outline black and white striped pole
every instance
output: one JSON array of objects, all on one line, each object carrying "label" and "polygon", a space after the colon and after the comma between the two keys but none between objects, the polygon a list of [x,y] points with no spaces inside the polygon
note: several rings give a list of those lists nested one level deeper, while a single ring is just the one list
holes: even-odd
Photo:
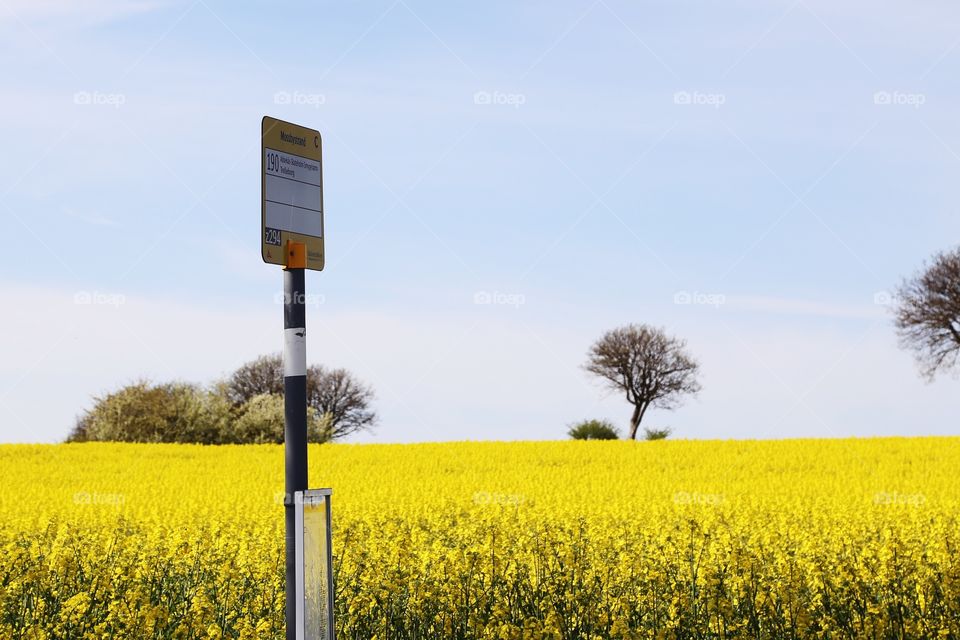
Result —
[{"label": "black and white striped pole", "polygon": [[307,400],[305,320],[305,281],[306,249],[304,244],[289,242],[287,247],[286,266],[283,271],[284,287],[284,339],[283,362],[284,373],[285,457],[285,603],[286,640],[296,640],[297,597],[296,588],[296,569],[297,551],[296,546],[295,495],[308,489],[307,454]]}]

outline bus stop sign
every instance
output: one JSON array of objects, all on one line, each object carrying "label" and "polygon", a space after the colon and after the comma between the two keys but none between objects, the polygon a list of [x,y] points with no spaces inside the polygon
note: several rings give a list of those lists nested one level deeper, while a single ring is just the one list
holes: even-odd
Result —
[{"label": "bus stop sign", "polygon": [[305,268],[318,271],[324,268],[323,188],[322,171],[322,141],[319,131],[265,116],[262,120],[261,189],[262,218],[261,232],[263,262],[286,266],[286,250],[289,241],[305,245],[306,261]]}]

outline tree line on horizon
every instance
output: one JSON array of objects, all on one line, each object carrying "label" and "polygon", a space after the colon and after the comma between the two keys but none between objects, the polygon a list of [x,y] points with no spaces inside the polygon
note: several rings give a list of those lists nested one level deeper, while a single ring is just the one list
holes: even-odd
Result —
[{"label": "tree line on horizon", "polygon": [[[239,444],[284,443],[283,363],[281,354],[272,354],[247,362],[226,378],[207,386],[184,382],[153,383],[141,380],[94,399],[93,407],[79,416],[67,442],[103,441],[220,444]],[[371,406],[375,396],[371,387],[361,382],[345,368],[330,369],[315,364],[307,370],[308,441],[318,443],[329,442],[374,426],[378,416]]]},{"label": "tree line on horizon", "polygon": [[[152,383],[141,380],[95,399],[94,406],[81,415],[66,441],[191,442],[208,444],[279,443],[284,442],[283,363],[279,353],[249,361],[226,378],[206,387],[185,382]],[[590,347],[583,369],[600,380],[609,391],[622,395],[630,407],[629,430],[624,437],[635,441],[649,409],[673,410],[701,390],[698,362],[688,353],[687,342],[649,324],[630,324],[607,331]],[[913,352],[922,376],[931,381],[939,374],[958,371],[960,363],[960,246],[953,250],[936,254],[919,272],[901,282],[894,299],[894,323],[903,348]],[[330,369],[314,365],[307,372],[308,417],[308,441],[329,442],[372,427],[377,421],[373,390],[344,369]],[[610,421],[592,419],[572,425],[567,434],[574,439],[617,439],[621,434]],[[644,427],[642,434],[646,440],[661,440],[671,434],[668,428],[652,429]]]}]

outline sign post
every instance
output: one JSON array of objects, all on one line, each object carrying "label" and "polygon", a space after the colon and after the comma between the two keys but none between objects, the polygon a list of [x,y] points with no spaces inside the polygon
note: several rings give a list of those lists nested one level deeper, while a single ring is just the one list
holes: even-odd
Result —
[{"label": "sign post", "polygon": [[[305,315],[304,295],[305,283],[305,271],[298,260],[290,259],[283,273],[284,289],[284,341],[283,360],[284,372],[285,514],[285,560],[286,592],[285,615],[287,623],[287,640],[295,640],[291,623],[296,616],[295,582],[296,566],[295,557],[296,551],[295,506],[292,502],[295,495],[308,488],[307,465],[307,437]],[[290,244],[291,259],[303,252],[302,245]]]},{"label": "sign post", "polygon": [[[285,437],[285,616],[287,640],[333,640],[333,597],[332,570],[323,574],[322,584],[315,580],[305,587],[303,562],[330,554],[330,522],[329,489],[323,496],[326,516],[325,535],[321,554],[314,548],[306,549],[305,544],[320,545],[320,535],[303,536],[306,523],[315,523],[316,518],[303,520],[303,495],[309,495],[307,467],[307,386],[305,300],[305,270],[323,270],[324,257],[321,136],[318,131],[264,116],[261,127],[262,152],[261,193],[261,241],[263,262],[283,265],[284,301],[284,347],[283,352]],[[309,634],[302,621],[316,618],[307,609],[309,603],[323,600],[328,619],[318,631]],[[322,587],[322,597],[314,591]]]}]

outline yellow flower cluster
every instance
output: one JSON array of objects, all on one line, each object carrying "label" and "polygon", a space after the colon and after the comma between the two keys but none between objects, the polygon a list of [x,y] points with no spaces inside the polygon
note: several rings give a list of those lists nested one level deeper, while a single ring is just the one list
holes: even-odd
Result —
[{"label": "yellow flower cluster", "polygon": [[[478,443],[310,446],[310,486],[332,486],[338,639],[424,639],[571,640],[675,638],[960,638],[960,438],[861,439],[857,440]],[[0,638],[283,638],[283,449],[272,445],[227,446],[100,444],[0,445]]]}]

